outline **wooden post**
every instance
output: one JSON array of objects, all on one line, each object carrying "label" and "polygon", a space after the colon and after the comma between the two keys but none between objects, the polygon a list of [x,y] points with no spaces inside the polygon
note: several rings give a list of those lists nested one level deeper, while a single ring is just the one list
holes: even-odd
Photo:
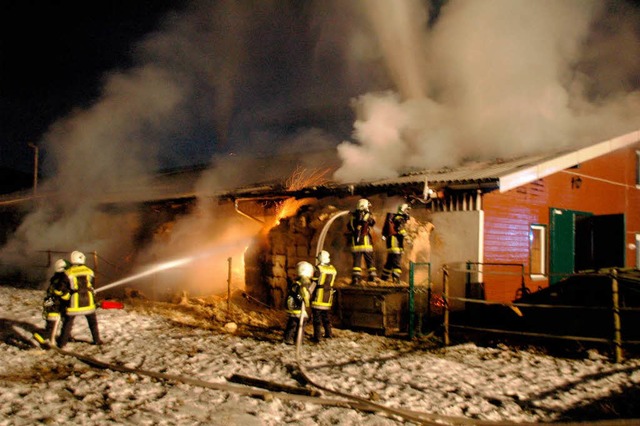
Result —
[{"label": "wooden post", "polygon": [[414,272],[415,266],[414,262],[410,261],[409,280],[408,308],[409,312],[409,340],[412,340],[415,336],[415,325],[414,321],[415,311],[414,294],[415,290],[414,283],[415,276]]},{"label": "wooden post", "polygon": [[95,289],[96,288],[98,283],[98,277],[97,279],[98,273],[98,256],[96,251],[93,251],[93,261],[94,281],[93,285]]},{"label": "wooden post", "polygon": [[619,364],[622,360],[622,349],[621,326],[620,316],[619,299],[619,289],[617,277],[617,269],[613,268],[611,271],[612,277],[612,302],[614,329],[614,337],[613,335],[614,348],[615,362]]},{"label": "wooden post", "polygon": [[428,273],[427,299],[427,311],[426,315],[427,327],[431,327],[431,312],[432,294],[432,290],[431,269],[431,262],[429,262]]},{"label": "wooden post", "polygon": [[445,346],[449,346],[450,342],[449,333],[449,304],[448,300],[449,286],[449,278],[447,266],[445,265],[443,268],[443,290],[444,312],[444,335],[443,337]]},{"label": "wooden post", "polygon": [[230,311],[231,290],[232,268],[232,257],[228,257],[228,278],[227,283],[228,281],[227,308],[227,319],[230,319],[231,314]]}]

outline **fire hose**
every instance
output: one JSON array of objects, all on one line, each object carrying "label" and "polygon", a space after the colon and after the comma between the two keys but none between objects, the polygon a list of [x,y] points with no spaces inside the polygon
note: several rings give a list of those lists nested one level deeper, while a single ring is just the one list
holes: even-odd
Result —
[{"label": "fire hose", "polygon": [[[62,349],[50,344],[43,339],[37,339],[40,348],[53,350],[61,355],[75,358],[91,367],[150,377],[159,380],[177,382],[189,385],[216,390],[230,392],[252,397],[257,397],[267,401],[273,398],[291,401],[298,401],[321,405],[355,409],[365,412],[384,412],[423,425],[442,425],[511,426],[522,426],[533,425],[538,423],[528,423],[504,421],[497,422],[485,420],[477,420],[461,417],[446,416],[384,406],[363,398],[331,389],[317,382],[310,378],[300,358],[300,351],[302,339],[302,328],[299,328],[296,345],[296,362],[299,370],[305,380],[310,384],[321,390],[340,396],[347,399],[338,399],[307,395],[292,391],[271,391],[254,387],[229,383],[218,383],[187,377],[163,373],[104,362],[89,356],[72,351]],[[563,422],[561,426],[575,426],[589,424],[601,426],[621,426],[629,424],[624,419],[587,422]]]},{"label": "fire hose", "polygon": [[316,258],[318,255],[322,251],[328,230],[331,225],[337,218],[347,214],[350,212],[347,210],[343,211],[337,213],[330,218],[323,228],[319,237],[318,240],[316,252]]},{"label": "fire hose", "polygon": [[[424,416],[431,416],[425,413],[398,409],[375,403],[367,399],[350,394],[341,392],[327,387],[313,380],[308,374],[301,360],[300,355],[303,337],[304,320],[305,316],[301,313],[300,317],[298,331],[296,338],[296,363],[301,374],[306,381],[317,388],[332,394],[340,396],[363,405],[373,411],[382,411],[402,418],[407,420],[414,421],[420,424],[431,425],[442,424],[426,418]],[[301,312],[305,311],[305,306],[304,301],[302,303]]]},{"label": "fire hose", "polygon": [[[369,403],[365,403],[354,400],[349,401],[315,396],[308,396],[292,391],[279,391],[275,392],[248,386],[238,385],[230,383],[217,383],[193,378],[130,367],[101,361],[95,358],[72,351],[62,349],[43,340],[38,339],[39,347],[50,349],[62,355],[75,358],[94,368],[111,370],[119,372],[151,377],[160,380],[178,382],[189,385],[216,390],[232,392],[251,397],[257,397],[267,400],[274,398],[285,400],[306,402],[321,405],[356,409],[363,411],[373,411],[372,409],[388,411],[385,407],[378,408]],[[418,413],[401,410],[394,410],[394,414],[401,415],[405,418],[417,419]],[[434,425],[443,423],[429,422],[421,419],[417,421],[421,424]]]}]

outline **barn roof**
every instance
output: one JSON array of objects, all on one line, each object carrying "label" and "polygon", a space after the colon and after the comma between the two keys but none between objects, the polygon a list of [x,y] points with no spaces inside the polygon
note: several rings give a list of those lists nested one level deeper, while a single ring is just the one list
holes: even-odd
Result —
[{"label": "barn roof", "polygon": [[541,153],[507,160],[501,159],[491,161],[470,163],[457,167],[406,173],[394,178],[381,179],[338,184],[332,183],[290,191],[279,186],[245,187],[222,195],[222,198],[255,197],[268,193],[272,195],[301,197],[310,196],[319,197],[333,195],[346,195],[355,193],[362,195],[379,193],[400,194],[413,194],[426,192],[429,188],[434,189],[446,188],[454,190],[477,189],[485,191],[497,190],[504,192],[532,182],[562,170],[576,166],[582,163],[636,143],[640,142],[640,130],[638,130],[579,149]]},{"label": "barn roof", "polygon": [[481,189],[497,189],[504,192],[532,182],[562,170],[573,167],[590,160],[631,145],[640,142],[640,130],[638,130],[576,150],[569,150],[550,152],[526,156],[508,160],[496,160],[488,162],[480,162],[463,165],[456,168],[448,168],[436,171],[424,171],[404,174],[398,177],[354,184],[359,186],[386,187],[397,185],[426,184],[430,187],[446,187],[454,189],[476,188]]},{"label": "barn roof", "polygon": [[[485,192],[497,190],[504,192],[518,187],[617,150],[640,142],[640,129],[626,134],[579,149],[543,153],[505,160],[501,159],[492,161],[469,163],[453,168],[409,172],[393,178],[345,183],[331,182],[290,191],[282,182],[259,183],[237,188],[230,188],[206,194],[206,196],[222,199],[235,200],[246,198],[258,198],[263,199],[292,197],[301,198],[308,197],[345,196],[357,194],[364,196],[382,193],[393,195],[415,195],[423,194],[429,189],[447,188],[453,190],[481,190]],[[205,168],[197,167],[186,170],[180,170],[157,175],[137,184],[131,185],[122,193],[102,194],[102,201],[106,203],[146,202],[195,199],[197,195],[195,188],[196,182]],[[32,200],[32,192],[28,191],[0,196],[0,205]],[[38,197],[46,197],[53,194],[40,193]]]}]

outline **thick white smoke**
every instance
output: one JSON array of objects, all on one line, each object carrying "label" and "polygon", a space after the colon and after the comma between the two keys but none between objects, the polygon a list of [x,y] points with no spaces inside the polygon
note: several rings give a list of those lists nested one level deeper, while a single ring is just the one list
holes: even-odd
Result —
[{"label": "thick white smoke", "polygon": [[[334,174],[337,180],[350,181],[393,176],[412,168],[422,169],[456,165],[463,161],[517,156],[547,149],[572,147],[624,133],[639,128],[637,78],[634,86],[619,84],[638,70],[637,49],[640,38],[637,11],[622,3],[574,0],[482,0],[453,0],[445,3],[431,27],[425,24],[426,4],[411,0],[403,0],[394,12],[406,14],[400,18],[388,10],[388,2],[362,2],[363,16],[372,16],[371,35],[379,39],[379,53],[390,72],[393,93],[364,94],[355,100],[357,117],[352,141],[345,141],[337,148],[344,165]],[[403,49],[411,39],[411,49]]]},{"label": "thick white smoke", "polygon": [[[204,197],[192,215],[179,218],[172,228],[177,236],[155,241],[139,255],[142,262],[155,260],[160,256],[179,256],[179,250],[207,251],[217,241],[225,245],[239,215],[232,211],[221,211],[208,203],[211,194],[263,179],[283,178],[300,163],[308,167],[326,167],[326,152],[334,150],[337,139],[316,125],[336,120],[333,94],[324,95],[321,89],[329,78],[323,70],[310,66],[314,55],[330,57],[334,52],[313,53],[313,10],[269,1],[253,4],[224,1],[195,0],[184,11],[168,14],[155,32],[148,35],[132,48],[135,64],[131,69],[106,71],[101,95],[92,105],[82,106],[52,125],[39,144],[46,155],[46,171],[51,177],[41,183],[40,193],[47,196],[24,220],[0,252],[1,263],[25,269],[34,264],[34,254],[42,250],[60,251],[56,255],[63,256],[72,250],[95,251],[104,259],[119,265],[138,256],[137,237],[146,224],[140,222],[138,211],[124,203],[133,187],[139,195],[139,186],[161,168],[199,165],[211,160],[212,167],[196,189]],[[287,155],[291,161],[285,165],[272,160],[279,155]],[[344,93],[338,88],[345,101],[355,93]],[[251,227],[243,226],[242,240]],[[329,119],[315,117],[317,110]],[[114,205],[104,205],[105,195]],[[297,96],[306,89],[313,93]]]},{"label": "thick white smoke", "polygon": [[[456,164],[464,160],[513,156],[548,147],[568,147],[637,129],[640,106],[638,12],[630,3],[589,0],[469,0],[457,1],[385,0],[290,2],[271,0],[252,2],[194,0],[185,10],[168,14],[155,31],[132,47],[133,68],[105,71],[102,93],[92,105],[85,105],[53,124],[41,142],[50,178],[40,188],[48,197],[28,216],[0,252],[2,263],[16,262],[35,250],[95,250],[114,263],[138,249],[134,238],[144,225],[135,212],[117,198],[162,168],[211,163],[195,190],[203,199],[239,186],[287,177],[297,167],[316,168],[339,167],[334,178],[344,181],[393,176],[409,168],[430,168]],[[217,208],[201,203],[197,220],[185,216],[175,225],[176,237],[146,250],[148,257],[173,254],[190,230],[204,237],[203,248],[225,232],[202,231],[225,226]],[[107,207],[101,200],[105,194],[116,203]]]}]

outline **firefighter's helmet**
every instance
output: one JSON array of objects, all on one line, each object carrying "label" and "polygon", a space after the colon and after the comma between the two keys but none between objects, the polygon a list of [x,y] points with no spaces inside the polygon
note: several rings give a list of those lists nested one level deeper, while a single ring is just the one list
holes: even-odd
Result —
[{"label": "firefighter's helmet", "polygon": [[358,200],[357,205],[357,210],[365,211],[369,211],[370,207],[371,209],[371,204],[369,200],[363,198],[363,199]]},{"label": "firefighter's helmet", "polygon": [[314,269],[313,264],[312,266],[310,262],[302,261],[297,264],[296,269],[297,274],[299,277],[311,279],[313,277],[314,273]]},{"label": "firefighter's helmet", "polygon": [[408,215],[411,208],[410,207],[407,203],[402,203],[398,208],[398,213],[401,214],[406,214]]},{"label": "firefighter's helmet", "polygon": [[318,254],[316,261],[317,259],[317,264],[322,265],[328,265],[330,262],[330,255],[327,251],[323,250]]},{"label": "firefighter's helmet", "polygon": [[71,253],[70,258],[71,263],[77,265],[84,265],[86,260],[85,254],[79,251],[75,251]]},{"label": "firefighter's helmet", "polygon": [[62,259],[59,259],[55,262],[54,267],[55,272],[62,272],[66,269],[67,265],[67,264],[66,260]]}]

